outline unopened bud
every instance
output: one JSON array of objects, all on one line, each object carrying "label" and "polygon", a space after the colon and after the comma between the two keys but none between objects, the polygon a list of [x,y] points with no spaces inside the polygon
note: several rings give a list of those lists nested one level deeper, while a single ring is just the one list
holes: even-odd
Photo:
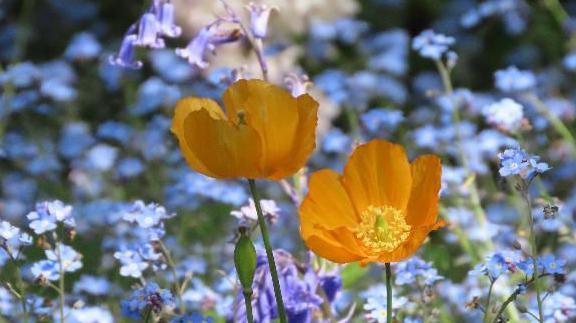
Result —
[{"label": "unopened bud", "polygon": [[250,292],[251,294],[252,285],[257,263],[257,259],[255,247],[245,231],[241,229],[240,237],[236,244],[234,252],[234,261],[239,280],[245,293]]}]

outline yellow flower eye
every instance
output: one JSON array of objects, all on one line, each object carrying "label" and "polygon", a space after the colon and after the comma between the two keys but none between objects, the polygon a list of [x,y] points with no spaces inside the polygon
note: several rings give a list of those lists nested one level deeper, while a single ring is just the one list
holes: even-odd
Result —
[{"label": "yellow flower eye", "polygon": [[301,235],[307,246],[318,255],[338,263],[345,263],[358,261],[364,264],[371,262],[397,262],[413,255],[423,243],[430,231],[441,227],[445,224],[437,219],[438,195],[440,187],[441,167],[440,160],[435,156],[422,156],[410,163],[402,147],[383,140],[375,140],[357,147],[347,162],[342,176],[330,170],[322,170],[312,174],[309,184],[309,190],[299,210],[301,226]]}]

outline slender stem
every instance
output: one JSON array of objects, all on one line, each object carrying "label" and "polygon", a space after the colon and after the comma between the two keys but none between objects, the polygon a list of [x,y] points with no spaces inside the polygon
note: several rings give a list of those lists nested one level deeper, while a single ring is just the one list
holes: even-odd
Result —
[{"label": "slender stem", "polygon": [[560,118],[553,114],[543,101],[539,97],[532,93],[527,95],[527,99],[533,104],[537,111],[539,113],[547,119],[558,134],[567,142],[571,144],[572,148],[572,154],[576,156],[576,140],[570,130],[563,122]]},{"label": "slender stem", "polygon": [[252,323],[254,322],[252,308],[252,290],[250,289],[243,291],[243,293],[245,302],[246,312],[246,316],[248,323]]},{"label": "slender stem", "polygon": [[509,304],[515,300],[517,296],[521,293],[521,291],[518,287],[504,302],[497,313],[492,322],[495,323],[499,322],[499,319],[502,315]]},{"label": "slender stem", "polygon": [[540,286],[538,282],[539,278],[538,267],[538,252],[537,247],[536,236],[534,228],[534,220],[532,214],[532,205],[528,190],[527,183],[522,190],[522,195],[526,203],[527,207],[527,214],[529,223],[530,237],[529,236],[531,246],[532,258],[534,269],[534,283],[535,287],[538,306],[539,322],[544,322],[543,318],[544,318],[543,312],[541,295]]},{"label": "slender stem", "polygon": [[20,268],[18,264],[18,259],[21,253],[21,247],[17,253],[15,257],[10,249],[3,244],[2,248],[6,253],[14,266],[15,270],[16,280],[16,286],[18,289],[17,296],[20,300],[25,320],[25,322],[29,322],[29,316],[27,308],[26,299],[26,290],[24,281],[23,281]]},{"label": "slender stem", "polygon": [[490,284],[486,301],[485,306],[485,313],[483,322],[488,323],[486,322],[490,322],[490,314],[489,316],[490,310],[490,302],[494,285],[497,278],[495,279],[490,278]]},{"label": "slender stem", "polygon": [[184,314],[185,310],[183,301],[182,300],[182,285],[180,284],[176,270],[176,265],[169,251],[163,242],[159,240],[159,246],[160,244],[161,251],[165,258],[168,266],[170,269],[173,276],[174,282],[173,282],[176,295],[178,300],[179,306],[180,314]]},{"label": "slender stem", "polygon": [[59,271],[60,275],[59,280],[59,287],[60,305],[59,310],[60,308],[60,318],[61,318],[60,322],[63,323],[65,322],[64,310],[65,298],[65,293],[64,289],[65,283],[64,270],[62,261],[61,248],[61,243],[56,244],[59,267]]},{"label": "slender stem", "polygon": [[393,303],[392,294],[392,275],[390,263],[385,263],[386,275],[386,279],[387,301],[387,321],[385,322],[391,323],[392,321],[392,305],[393,307],[392,301]]},{"label": "slender stem", "polygon": [[[523,289],[521,288],[516,288],[512,294],[506,299],[498,311],[492,322],[493,323],[498,323],[500,318],[509,304],[511,303],[522,293]],[[545,276],[550,275],[545,273],[539,276],[535,276],[529,281],[525,284],[526,288],[527,288],[532,284],[536,282],[537,278],[541,278]]]},{"label": "slender stem", "polygon": [[279,318],[281,323],[287,323],[287,318],[280,288],[279,280],[275,262],[272,248],[270,243],[268,230],[264,216],[261,207],[259,198],[256,189],[255,181],[252,179],[248,179],[249,186],[255,205],[258,217],[258,221],[261,231],[264,245],[266,253],[271,276],[273,284],[274,290],[278,311]]}]

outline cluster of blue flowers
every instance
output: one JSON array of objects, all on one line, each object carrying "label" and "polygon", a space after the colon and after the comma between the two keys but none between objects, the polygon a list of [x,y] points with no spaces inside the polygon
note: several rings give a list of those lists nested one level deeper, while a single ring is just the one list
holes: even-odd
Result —
[{"label": "cluster of blue flowers", "polygon": [[[300,239],[297,210],[307,189],[308,171],[324,168],[340,170],[355,145],[377,137],[403,143],[410,157],[428,153],[440,156],[443,165],[439,212],[448,227],[432,234],[418,255],[393,265],[393,317],[399,322],[488,322],[517,321],[570,322],[576,320],[575,230],[576,198],[576,114],[574,73],[576,69],[576,8],[568,2],[550,1],[534,4],[524,0],[451,0],[432,4],[374,0],[261,1],[247,4],[238,0],[208,1],[151,0],[144,5],[91,0],[7,1],[0,9],[0,321],[118,322],[124,319],[142,322],[246,322],[245,302],[232,260],[237,234],[256,227],[256,209],[244,182],[215,180],[189,170],[170,131],[174,105],[181,97],[192,95],[218,99],[229,84],[241,78],[264,78],[289,90],[295,97],[308,92],[320,103],[317,147],[306,169],[279,183],[263,183],[261,206],[270,228],[289,322],[350,321],[386,322],[388,297],[381,266],[337,265],[307,252]],[[267,262],[256,237],[257,267],[251,290],[255,322],[270,322],[279,316]]]}]

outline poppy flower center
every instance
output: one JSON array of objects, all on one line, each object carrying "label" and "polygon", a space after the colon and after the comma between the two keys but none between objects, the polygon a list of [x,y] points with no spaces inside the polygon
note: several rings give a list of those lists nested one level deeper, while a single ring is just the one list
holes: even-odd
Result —
[{"label": "poppy flower center", "polygon": [[355,235],[360,241],[369,251],[369,253],[375,253],[390,252],[394,250],[407,239],[410,233],[411,226],[406,223],[403,211],[390,206],[370,206],[360,214],[360,223],[356,230]]}]

